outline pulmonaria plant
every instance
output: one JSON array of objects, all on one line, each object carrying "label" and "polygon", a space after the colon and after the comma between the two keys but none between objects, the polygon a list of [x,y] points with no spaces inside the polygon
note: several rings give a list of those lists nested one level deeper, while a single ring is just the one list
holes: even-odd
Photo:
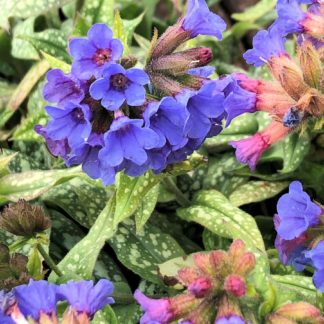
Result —
[{"label": "pulmonaria plant", "polygon": [[111,296],[113,292],[113,284],[109,281],[105,279],[101,279],[95,286],[92,281],[67,282],[69,283],[59,285],[51,284],[44,280],[36,281],[31,280],[28,284],[17,286],[11,292],[0,291],[0,322],[3,324],[25,324],[29,323],[50,324],[58,324],[58,319],[57,306],[59,302],[66,301],[68,305],[63,315],[61,323],[72,323],[89,324],[94,315],[105,306],[114,303],[114,299]]},{"label": "pulmonaria plant", "polygon": [[227,252],[219,250],[206,253],[197,253],[193,255],[194,266],[180,269],[174,279],[186,288],[186,291],[173,297],[167,297],[160,299],[152,299],[147,297],[139,290],[136,291],[134,296],[145,312],[140,321],[141,324],[158,323],[162,324],[171,323],[178,320],[182,323],[194,324],[213,323],[217,324],[228,323],[245,323],[244,315],[240,304],[247,294],[248,276],[255,266],[256,261],[253,253],[247,252],[244,243],[240,240],[235,240]]},{"label": "pulmonaria plant", "polygon": [[[251,100],[251,96],[254,97],[254,106],[248,112],[264,111],[271,116],[273,121],[263,130],[249,138],[229,143],[236,149],[236,156],[239,161],[249,165],[250,169],[254,170],[261,156],[270,146],[283,139],[311,117],[319,118],[324,115],[324,100],[323,65],[324,57],[323,53],[324,19],[324,2],[314,1],[309,7],[307,12],[302,11],[300,1],[296,0],[278,0],[277,9],[279,18],[267,30],[263,30],[257,33],[253,41],[253,49],[248,50],[244,55],[246,62],[256,67],[267,66],[275,81],[254,80],[243,74],[234,73],[232,77],[236,79],[240,87],[248,92],[245,100]],[[297,62],[285,50],[286,35],[293,33],[298,35]]]},{"label": "pulmonaria plant", "polygon": [[277,206],[277,213],[274,219],[277,235],[275,245],[279,253],[280,258],[283,264],[293,266],[296,271],[302,271],[306,266],[310,266],[315,269],[315,273],[313,277],[314,284],[320,291],[324,292],[324,242],[323,238],[324,230],[324,209],[318,204],[311,201],[309,195],[304,191],[300,182],[295,181],[290,184],[289,193],[283,195],[279,200]]}]

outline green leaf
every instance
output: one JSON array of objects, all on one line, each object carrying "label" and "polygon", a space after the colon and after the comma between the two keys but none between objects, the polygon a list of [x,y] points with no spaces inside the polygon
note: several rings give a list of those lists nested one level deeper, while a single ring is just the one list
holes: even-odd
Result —
[{"label": "green leaf", "polygon": [[279,182],[257,181],[251,181],[242,185],[235,190],[229,197],[229,199],[234,206],[239,206],[255,202],[259,202],[275,196],[285,189],[290,183],[285,181],[283,182]]},{"label": "green leaf", "polygon": [[20,36],[20,38],[28,41],[40,52],[44,52],[54,57],[67,63],[71,63],[71,58],[68,53],[66,47],[67,49],[67,44],[66,35],[63,31],[55,29],[46,29],[44,32],[35,33],[31,36],[25,35]]},{"label": "green leaf", "polygon": [[195,221],[215,233],[221,236],[234,239],[242,239],[248,247],[256,247],[261,251],[265,251],[263,240],[255,221],[253,217],[231,204],[229,200],[219,192],[212,190],[200,191],[194,198],[192,206],[185,208],[181,208],[177,210],[177,214],[182,218],[188,221]]},{"label": "green leaf", "polygon": [[2,203],[11,201],[15,202],[20,199],[31,200],[36,198],[47,191],[51,188],[58,184],[65,182],[74,177],[80,176],[85,178],[85,175],[80,171],[79,167],[62,170],[36,171],[29,171],[21,173],[10,174],[5,176],[0,179],[0,198],[3,199]]},{"label": "green leaf", "polygon": [[[95,23],[104,23],[108,25],[108,26],[112,26],[114,19],[114,8],[115,0],[100,0],[96,1],[90,0],[86,0],[83,6],[81,11],[81,15],[89,22],[90,26],[94,24]],[[116,37],[116,35],[113,36]]]},{"label": "green leaf", "polygon": [[44,57],[44,58],[49,64],[52,69],[56,69],[56,68],[60,69],[64,72],[66,73],[70,72],[71,68],[71,66],[65,62],[43,51],[41,51],[41,53]]},{"label": "green leaf", "polygon": [[30,0],[26,0],[22,1],[18,0],[13,0],[11,1],[4,1],[1,3],[2,7],[2,12],[0,16],[0,26],[4,27],[4,28],[8,29],[9,27],[8,19],[11,17],[23,18],[27,18],[32,16],[36,16],[40,14],[62,6],[72,1],[73,0],[36,0],[38,1]]},{"label": "green leaf", "polygon": [[111,324],[117,324],[119,323],[115,314],[114,310],[108,305],[102,310],[97,312],[95,316],[91,322],[93,324],[100,324],[104,323]]},{"label": "green leaf", "polygon": [[125,305],[119,305],[113,306],[113,308],[117,317],[118,321],[118,323],[129,324],[133,324],[138,322],[140,317],[142,314],[142,312],[138,304],[134,303],[133,304]]},{"label": "green leaf", "polygon": [[260,27],[259,25],[252,22],[246,21],[240,21],[242,22],[235,23],[232,27],[228,32],[232,34],[235,38],[240,39],[246,35],[246,33],[252,30],[256,30],[260,29]]},{"label": "green leaf", "polygon": [[163,176],[161,175],[156,175],[151,172],[147,172],[142,176],[133,178],[127,176],[123,173],[119,173],[117,177],[116,185],[117,189],[116,196],[116,209],[114,219],[114,226],[115,226],[125,219],[131,216],[139,207],[142,201],[142,200],[149,191],[152,188],[158,183]]},{"label": "green leaf", "polygon": [[49,68],[48,62],[44,61],[40,61],[32,66],[28,72],[27,72],[22,80],[13,92],[7,105],[7,108],[3,110],[0,110],[0,127],[3,127],[9,119],[20,106],[29,94],[32,89],[39,80],[46,72]]},{"label": "green leaf", "polygon": [[161,284],[161,280],[158,276],[157,265],[175,257],[183,256],[185,253],[173,237],[163,232],[157,227],[147,224],[144,227],[142,232],[138,234],[135,234],[135,223],[132,219],[128,219],[121,223],[115,236],[110,239],[109,243],[114,250],[119,260],[125,266],[145,279],[155,283]]},{"label": "green leaf", "polygon": [[36,49],[28,42],[19,38],[22,35],[27,35],[32,36],[34,33],[34,29],[35,17],[31,17],[15,26],[13,30],[13,36],[11,54],[15,57],[19,59],[29,60],[39,60],[40,57]]},{"label": "green leaf", "polygon": [[148,192],[144,197],[141,202],[140,205],[136,211],[135,214],[136,231],[141,232],[144,226],[150,217],[155,208],[159,195],[159,184],[158,184],[148,191]]},{"label": "green leaf", "polygon": [[[113,222],[116,203],[116,196],[111,197],[106,206],[99,215],[94,224],[90,229],[87,235],[73,247],[58,265],[59,269],[65,274],[73,273],[85,279],[91,279],[94,268],[99,254],[107,239],[111,238],[115,234],[116,228],[112,226]],[[49,278],[50,281],[54,282],[58,279],[56,274],[52,272]]]},{"label": "green leaf", "polygon": [[239,21],[249,22],[253,22],[260,18],[271,11],[275,6],[277,2],[276,0],[261,0],[255,5],[249,8],[242,13],[238,13],[232,14],[232,18]]},{"label": "green leaf", "polygon": [[310,148],[310,139],[307,133],[300,135],[296,132],[287,137],[283,140],[282,144],[283,154],[283,169],[280,171],[283,173],[288,173],[296,170],[300,165],[307,154]]},{"label": "green leaf", "polygon": [[28,256],[28,260],[27,265],[28,273],[33,279],[38,280],[42,279],[42,260],[38,250],[36,246],[34,246],[30,251],[29,255]]},{"label": "green leaf", "polygon": [[14,153],[7,156],[0,156],[0,178],[8,174],[9,174],[9,169],[8,167],[10,163],[15,157],[17,153]]}]

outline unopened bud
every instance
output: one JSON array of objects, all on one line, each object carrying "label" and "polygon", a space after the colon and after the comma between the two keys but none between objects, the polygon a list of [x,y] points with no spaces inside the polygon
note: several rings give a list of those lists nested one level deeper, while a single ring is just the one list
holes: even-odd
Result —
[{"label": "unopened bud", "polygon": [[204,66],[208,64],[212,59],[212,51],[208,48],[194,48],[189,50],[173,53],[169,55],[159,57],[153,60],[150,64],[150,68],[154,71],[165,71],[173,75],[177,75],[186,73],[188,69]]},{"label": "unopened bud", "polygon": [[186,74],[178,77],[178,79],[181,84],[181,85],[185,86],[194,90],[199,90],[208,79],[199,76],[189,75],[190,74]]},{"label": "unopened bud", "polygon": [[180,282],[185,285],[188,286],[200,277],[200,274],[193,268],[185,267],[187,268],[183,268],[178,271],[177,277]]},{"label": "unopened bud", "polygon": [[36,205],[32,205],[23,200],[19,200],[18,203],[12,204],[5,208],[0,217],[0,228],[1,228],[15,235],[20,236],[30,236],[39,232],[41,232],[49,228],[51,224],[50,219],[46,215],[41,207]]},{"label": "unopened bud", "polygon": [[197,253],[193,255],[195,265],[204,273],[212,276],[213,277],[217,274],[213,268],[210,258],[210,253]]},{"label": "unopened bud", "polygon": [[190,313],[190,317],[186,318],[187,321],[180,323],[183,324],[188,323],[192,324],[197,323],[211,323],[212,320],[215,315],[215,307],[214,302],[208,299],[205,299],[194,311]]},{"label": "unopened bud", "polygon": [[214,273],[219,273],[225,270],[226,270],[226,264],[229,260],[228,259],[228,255],[224,251],[218,250],[216,251],[214,251],[210,252],[210,261],[213,268]]},{"label": "unopened bud", "polygon": [[190,294],[183,294],[173,297],[169,298],[170,302],[171,312],[173,315],[173,319],[185,317],[184,316],[189,313],[194,309],[200,304],[201,300],[195,297],[194,295]]},{"label": "unopened bud", "polygon": [[305,40],[301,45],[298,50],[298,54],[301,68],[303,72],[305,82],[312,87],[319,89],[320,85],[322,70],[320,58],[319,54],[314,47],[310,41]]},{"label": "unopened bud", "polygon": [[239,298],[245,295],[246,293],[246,286],[245,279],[239,275],[231,274],[225,278],[224,287],[225,291],[234,296]]},{"label": "unopened bud", "polygon": [[154,85],[154,89],[161,92],[165,95],[170,96],[174,96],[180,93],[183,89],[180,83],[172,78],[170,77],[165,76],[161,74],[155,73],[149,73],[150,80],[152,85]]},{"label": "unopened bud", "polygon": [[245,251],[245,243],[241,240],[239,239],[237,239],[233,241],[229,249],[229,251],[228,253],[231,260],[235,260],[240,258],[244,255]]},{"label": "unopened bud", "polygon": [[251,252],[247,252],[239,259],[234,261],[233,268],[233,272],[242,276],[245,276],[251,272],[255,267],[256,263],[256,259],[253,253]]},{"label": "unopened bud", "polygon": [[315,319],[320,317],[321,313],[319,309],[318,309],[314,306],[305,302],[295,302],[297,303],[292,303],[281,306],[275,313],[282,316],[286,317],[290,319],[301,321],[305,321]]},{"label": "unopened bud", "polygon": [[281,85],[290,96],[292,98],[297,102],[301,97],[310,87],[305,83],[303,78],[303,74],[299,66],[294,63],[291,58],[285,55],[275,56],[270,59],[269,62],[270,69],[274,78],[278,80]]},{"label": "unopened bud", "polygon": [[185,42],[190,39],[191,33],[190,31],[185,31],[182,27],[182,19],[174,25],[169,27],[161,36],[157,41],[153,49],[151,57],[154,59],[166,55],[170,54],[178,47]]},{"label": "unopened bud", "polygon": [[221,298],[219,303],[218,310],[216,318],[215,323],[222,318],[229,318],[233,316],[234,317],[238,317],[242,318],[242,314],[238,303],[236,299],[224,294]]},{"label": "unopened bud", "polygon": [[305,32],[306,33],[320,40],[324,39],[323,38],[324,32],[324,4],[320,4],[321,8],[319,8],[319,14],[314,14],[310,12],[308,12],[305,19],[301,23],[304,28]]},{"label": "unopened bud", "polygon": [[204,297],[211,291],[212,287],[212,283],[210,279],[206,277],[202,277],[197,279],[188,286],[188,291],[193,294],[196,298],[202,298]]},{"label": "unopened bud", "polygon": [[123,57],[121,60],[121,65],[126,69],[131,68],[135,66],[137,62],[137,58],[133,56],[129,55],[130,56]]},{"label": "unopened bud", "polygon": [[268,316],[266,320],[266,324],[299,324],[296,321],[292,320],[280,315],[276,314],[272,314]]}]

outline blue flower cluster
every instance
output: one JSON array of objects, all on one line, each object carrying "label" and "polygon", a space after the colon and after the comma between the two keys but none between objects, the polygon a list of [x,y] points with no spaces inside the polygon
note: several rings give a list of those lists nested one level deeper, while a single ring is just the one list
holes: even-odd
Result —
[{"label": "blue flower cluster", "polygon": [[114,184],[116,172],[123,171],[130,176],[138,176],[150,169],[159,174],[170,164],[182,161],[199,148],[206,138],[217,135],[222,129],[222,121],[225,117],[227,126],[234,117],[245,112],[254,112],[254,95],[241,88],[234,77],[229,76],[220,80],[211,80],[207,77],[213,72],[213,68],[205,65],[213,58],[209,48],[196,48],[174,53],[172,52],[186,41],[200,34],[214,36],[220,39],[226,25],[220,17],[209,11],[205,0],[189,0],[187,14],[165,32],[158,40],[145,70],[127,66],[122,63],[129,60],[122,58],[123,46],[120,40],[114,38],[111,29],[103,24],[96,24],[90,28],[86,38],[75,38],[70,40],[69,48],[73,61],[70,73],[65,74],[59,69],[49,70],[43,92],[45,99],[56,104],[45,108],[51,118],[46,127],[38,125],[34,129],[45,138],[49,149],[52,154],[63,158],[67,166],[82,164],[83,169],[90,177],[102,179],[105,185]]},{"label": "blue flower cluster", "polygon": [[27,323],[27,320],[32,320],[38,323],[57,323],[57,312],[56,308],[59,301],[67,301],[69,305],[63,316],[63,323],[89,323],[89,320],[93,318],[97,311],[101,310],[106,305],[114,303],[114,299],[111,296],[113,292],[113,284],[109,281],[105,279],[101,279],[95,286],[92,281],[67,282],[69,283],[59,285],[51,284],[44,280],[36,281],[31,280],[28,284],[15,287],[11,292],[0,291],[0,322],[4,324]]},{"label": "blue flower cluster", "polygon": [[306,265],[313,266],[316,270],[313,280],[315,285],[320,291],[324,291],[324,241],[322,240],[323,232],[321,229],[323,226],[323,219],[324,210],[317,204],[312,202],[308,194],[304,192],[300,181],[293,181],[289,187],[289,193],[283,195],[279,200],[277,206],[277,214],[275,217],[275,226],[277,233],[277,237],[275,243],[277,249],[281,260],[284,264],[293,266],[298,271],[302,271]]}]

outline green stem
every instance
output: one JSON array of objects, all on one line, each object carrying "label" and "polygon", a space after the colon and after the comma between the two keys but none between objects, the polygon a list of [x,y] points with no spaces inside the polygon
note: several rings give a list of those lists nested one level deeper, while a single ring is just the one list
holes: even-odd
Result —
[{"label": "green stem", "polygon": [[44,259],[46,263],[59,277],[63,276],[63,274],[59,268],[57,266],[53,260],[45,250],[42,246],[41,244],[37,244],[37,248],[40,253]]},{"label": "green stem", "polygon": [[187,207],[190,206],[191,203],[190,202],[177,186],[170,176],[168,177],[163,180],[163,181],[166,186],[168,190],[174,194],[178,203],[183,207]]}]

